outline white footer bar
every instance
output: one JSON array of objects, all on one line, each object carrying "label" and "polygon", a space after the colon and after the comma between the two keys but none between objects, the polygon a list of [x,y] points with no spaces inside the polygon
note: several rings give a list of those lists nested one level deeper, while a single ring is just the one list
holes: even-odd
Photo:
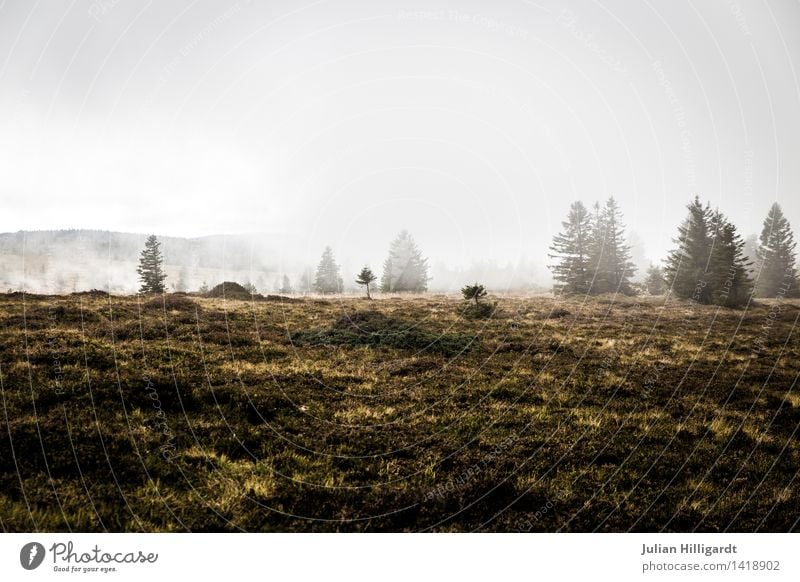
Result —
[{"label": "white footer bar", "polygon": [[574,580],[693,580],[720,579],[743,580],[800,580],[800,537],[794,534],[335,534],[43,534],[0,534],[0,580],[167,580],[171,576],[191,576],[198,580],[235,580],[234,576],[258,576],[258,580],[390,581],[395,580]]}]

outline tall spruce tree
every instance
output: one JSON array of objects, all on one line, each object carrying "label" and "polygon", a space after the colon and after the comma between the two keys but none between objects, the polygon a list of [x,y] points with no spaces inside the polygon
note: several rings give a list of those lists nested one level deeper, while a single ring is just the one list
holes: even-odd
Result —
[{"label": "tall spruce tree", "polygon": [[570,205],[570,209],[566,220],[562,222],[562,231],[554,236],[549,257],[556,262],[549,267],[553,274],[555,292],[567,294],[585,294],[589,292],[591,281],[591,276],[589,260],[591,233],[591,217],[582,202],[576,201]]},{"label": "tall spruce tree", "polygon": [[141,285],[139,292],[144,294],[153,293],[163,293],[165,289],[166,274],[163,268],[163,256],[160,249],[160,243],[155,235],[149,235],[145,242],[145,247],[141,252],[137,273],[139,274]]},{"label": "tall spruce tree", "polygon": [[603,272],[603,268],[606,232],[604,227],[603,212],[599,202],[595,202],[591,216],[587,248],[588,252],[589,282],[589,292],[596,294],[605,286]]},{"label": "tall spruce tree", "polygon": [[323,294],[340,293],[343,286],[343,280],[340,274],[340,267],[336,262],[331,247],[327,246],[324,250],[322,257],[318,265],[314,282],[314,289],[318,292]]},{"label": "tall spruce tree", "polygon": [[681,298],[691,298],[703,304],[711,303],[712,299],[711,288],[708,284],[707,270],[709,263],[711,244],[709,233],[710,229],[711,212],[708,205],[702,206],[698,196],[687,207],[689,212],[687,217],[678,228],[678,236],[673,242],[678,246],[668,254],[664,270],[666,284],[674,295]]},{"label": "tall spruce tree", "polygon": [[714,304],[732,307],[740,306],[747,303],[752,293],[753,287],[748,272],[750,264],[744,253],[745,242],[737,232],[735,226],[727,220],[725,216],[717,210],[712,213],[709,228],[711,243],[711,252],[707,270],[708,274],[707,281],[710,288],[711,300]]},{"label": "tall spruce tree", "polygon": [[621,211],[618,205],[613,197],[609,197],[602,209],[596,204],[594,225],[592,229],[589,262],[594,272],[591,293],[595,294],[604,293],[622,293],[626,295],[634,294],[630,279],[634,276],[636,268],[631,259],[630,247],[627,245]]},{"label": "tall spruce tree", "polygon": [[756,251],[757,261],[755,272],[756,279],[756,295],[763,297],[775,297],[780,294],[792,296],[798,294],[798,287],[794,236],[789,223],[785,217],[779,204],[773,203],[764,222]]},{"label": "tall spruce tree", "polygon": [[427,291],[427,286],[429,281],[427,259],[423,258],[420,250],[407,230],[402,230],[391,243],[388,256],[384,263],[380,286],[381,292],[406,292],[421,293]]}]

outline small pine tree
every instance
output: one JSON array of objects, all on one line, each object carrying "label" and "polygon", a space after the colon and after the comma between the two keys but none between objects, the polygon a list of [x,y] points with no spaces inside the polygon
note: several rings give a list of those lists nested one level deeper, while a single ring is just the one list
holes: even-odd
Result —
[{"label": "small pine tree", "polygon": [[651,295],[662,295],[666,292],[667,288],[664,278],[664,273],[660,266],[656,265],[652,265],[648,268],[645,281],[644,283],[648,293]]},{"label": "small pine tree", "polygon": [[330,246],[327,246],[324,251],[320,262],[317,268],[314,284],[314,289],[321,294],[340,293],[343,286],[343,281],[340,275],[340,267],[335,261],[333,252]]},{"label": "small pine tree", "polygon": [[358,285],[362,286],[366,286],[367,299],[371,299],[370,290],[370,284],[377,280],[377,277],[371,270],[368,266],[364,266],[358,275],[355,281]]},{"label": "small pine tree", "polygon": [[142,283],[139,292],[144,294],[153,293],[163,293],[165,290],[165,285],[166,275],[163,269],[163,258],[160,248],[160,243],[155,235],[151,235],[146,239],[145,246],[141,253],[137,272]]},{"label": "small pine tree", "polygon": [[465,300],[469,301],[474,300],[476,308],[479,306],[479,300],[487,295],[487,291],[486,291],[484,286],[479,284],[476,281],[474,285],[468,285],[464,286],[461,290],[463,296]]},{"label": "small pine tree", "polygon": [[383,274],[381,280],[381,292],[404,292],[421,293],[425,292],[429,281],[427,259],[423,258],[420,250],[407,230],[402,230],[391,243],[388,257],[384,263]]},{"label": "small pine tree", "polygon": [[556,260],[555,264],[548,266],[553,273],[554,285],[554,291],[569,294],[583,294],[588,293],[591,283],[591,275],[589,265],[589,246],[591,234],[591,219],[585,207],[579,200],[571,204],[567,220],[562,222],[563,230],[554,237],[549,257]]},{"label": "small pine tree", "polygon": [[687,217],[679,227],[678,236],[674,241],[677,246],[669,255],[666,261],[664,272],[666,281],[672,293],[681,298],[691,298],[702,304],[709,304],[712,300],[711,289],[708,284],[707,268],[709,263],[710,249],[709,225],[711,218],[710,208],[701,204],[698,196],[687,206],[689,213]]},{"label": "small pine tree", "polygon": [[779,204],[773,203],[764,222],[756,253],[757,257],[757,262],[755,270],[756,280],[756,295],[762,297],[775,297],[779,295],[796,295],[798,287],[794,236],[789,223],[785,217]]}]

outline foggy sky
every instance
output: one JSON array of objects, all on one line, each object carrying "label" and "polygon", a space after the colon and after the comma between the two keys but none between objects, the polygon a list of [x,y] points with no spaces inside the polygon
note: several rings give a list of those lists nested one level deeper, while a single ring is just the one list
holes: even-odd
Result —
[{"label": "foggy sky", "polygon": [[796,70],[800,49],[800,3],[796,2],[437,2],[324,1],[210,2],[103,0],[55,3],[18,0],[0,3],[0,230],[90,228],[181,236],[265,231],[299,234],[310,263],[327,243],[348,263],[380,265],[390,240],[401,228],[409,229],[430,259],[463,266],[477,259],[546,261],[547,247],[573,199],[590,203],[614,194],[649,258],[662,259],[689,200],[696,194],[724,210],[745,234],[757,231],[771,202],[779,201],[796,230],[800,223],[800,86]]}]

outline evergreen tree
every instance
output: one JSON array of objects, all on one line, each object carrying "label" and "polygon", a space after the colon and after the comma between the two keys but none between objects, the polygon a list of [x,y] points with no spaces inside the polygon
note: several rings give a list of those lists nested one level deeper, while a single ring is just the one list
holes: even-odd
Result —
[{"label": "evergreen tree", "polygon": [[635,267],[636,274],[632,279],[633,282],[640,279],[643,281],[646,276],[647,270],[651,264],[645,254],[645,245],[638,233],[634,231],[630,231],[627,235],[626,244],[629,250],[631,256],[631,260]]},{"label": "evergreen tree", "polygon": [[589,261],[589,249],[591,229],[589,213],[579,200],[571,204],[567,220],[562,222],[562,231],[554,237],[549,257],[556,260],[555,264],[549,266],[555,282],[554,291],[569,294],[583,294],[588,293],[591,283],[591,277]]},{"label": "evergreen tree", "polygon": [[466,301],[474,300],[475,304],[475,308],[479,306],[479,300],[487,295],[487,291],[486,291],[484,286],[479,284],[476,281],[474,285],[467,285],[462,288],[461,291],[464,298]]},{"label": "evergreen tree", "polygon": [[601,293],[608,286],[603,273],[605,273],[605,262],[604,257],[605,249],[606,231],[604,223],[603,212],[599,203],[595,201],[589,224],[587,248],[588,282],[587,293],[591,292],[594,294]]},{"label": "evergreen tree", "polygon": [[371,270],[368,266],[364,266],[357,277],[355,281],[358,285],[366,286],[367,299],[371,299],[370,290],[370,284],[377,280],[377,277]]},{"label": "evergreen tree", "polygon": [[757,269],[758,261],[758,237],[756,234],[752,234],[745,237],[744,256],[751,265],[748,270],[751,277],[754,277]]},{"label": "evergreen tree", "polygon": [[408,292],[421,293],[427,291],[427,285],[429,281],[427,259],[423,258],[421,252],[409,232],[403,229],[390,245],[389,254],[384,264],[383,273],[381,280],[381,292]]},{"label": "evergreen tree", "polygon": [[176,291],[180,292],[184,292],[188,291],[188,273],[185,266],[180,269],[177,282],[174,287]]},{"label": "evergreen tree", "polygon": [[634,293],[630,281],[634,274],[636,269],[631,259],[630,249],[626,242],[621,212],[614,198],[610,196],[601,210],[596,206],[595,224],[592,230],[590,249],[590,264],[594,270],[594,279],[591,289],[592,294],[607,293],[622,293],[629,296]]},{"label": "evergreen tree", "polygon": [[667,289],[664,279],[664,273],[660,266],[656,265],[652,265],[648,268],[645,282],[645,286],[649,294],[654,295],[663,295]]},{"label": "evergreen tree", "polygon": [[289,295],[293,293],[294,291],[289,278],[287,274],[283,274],[281,286],[279,292],[280,294]]},{"label": "evergreen tree", "polygon": [[163,293],[165,289],[165,285],[166,275],[163,269],[163,258],[160,248],[160,243],[155,235],[150,235],[146,240],[144,249],[141,253],[137,272],[142,283],[139,292],[144,294],[151,293]]},{"label": "evergreen tree", "polygon": [[312,269],[307,267],[302,272],[300,278],[300,289],[301,293],[306,294],[310,293],[313,289],[314,283],[314,275]]},{"label": "evergreen tree", "polygon": [[711,237],[711,252],[708,268],[708,283],[710,288],[711,300],[714,304],[732,307],[740,306],[746,304],[752,292],[752,282],[748,274],[749,263],[744,254],[745,242],[737,232],[735,226],[728,221],[721,212],[715,211],[711,216],[709,226]]},{"label": "evergreen tree", "polygon": [[779,295],[796,295],[798,288],[795,249],[796,245],[791,227],[778,204],[774,202],[764,222],[757,249],[756,284],[756,295],[763,297],[775,297]]},{"label": "evergreen tree", "polygon": [[707,270],[710,256],[710,247],[709,225],[711,218],[711,212],[708,206],[703,206],[697,196],[687,207],[689,212],[687,217],[679,227],[678,236],[674,241],[677,246],[668,256],[664,270],[666,282],[672,293],[681,298],[692,298],[700,303],[706,304],[711,303],[712,298],[711,289],[708,284]]},{"label": "evergreen tree", "polygon": [[314,284],[314,289],[321,294],[337,293],[341,292],[343,285],[343,281],[340,275],[340,267],[335,261],[331,247],[327,246],[324,250],[321,260],[317,268]]}]

